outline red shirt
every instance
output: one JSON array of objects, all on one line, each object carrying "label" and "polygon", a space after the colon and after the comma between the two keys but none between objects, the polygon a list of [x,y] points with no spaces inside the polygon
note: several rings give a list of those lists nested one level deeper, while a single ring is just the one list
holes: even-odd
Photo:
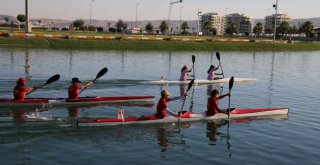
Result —
[{"label": "red shirt", "polygon": [[30,91],[30,88],[25,88],[21,86],[16,86],[14,89],[13,93],[15,101],[16,100],[24,100],[24,99],[26,95],[26,93]]},{"label": "red shirt", "polygon": [[165,117],[167,115],[166,110],[167,107],[168,109],[168,105],[167,102],[171,101],[169,100],[171,99],[160,98],[158,103],[157,106],[157,111],[156,116],[160,117],[161,118]]},{"label": "red shirt", "polygon": [[68,90],[68,95],[69,97],[67,98],[72,99],[78,99],[79,93],[79,89],[82,89],[83,87],[83,86],[75,84],[73,85],[71,85]]},{"label": "red shirt", "polygon": [[208,98],[207,108],[206,115],[208,116],[212,116],[219,112],[218,109],[219,111],[218,104],[218,99],[211,97],[212,98]]}]

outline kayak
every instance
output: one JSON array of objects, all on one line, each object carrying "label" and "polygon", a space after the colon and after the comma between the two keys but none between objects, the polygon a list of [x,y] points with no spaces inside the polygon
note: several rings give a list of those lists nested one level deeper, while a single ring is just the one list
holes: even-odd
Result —
[{"label": "kayak", "polygon": [[21,107],[36,106],[40,106],[42,107],[47,106],[52,107],[56,107],[63,106],[61,107],[70,106],[94,105],[105,104],[117,104],[117,103],[140,105],[148,105],[153,106],[154,104],[155,97],[153,96],[113,96],[111,97],[79,97],[79,99],[54,98],[28,98],[22,101],[10,99],[0,99],[0,107]]},{"label": "kayak", "polygon": [[[173,123],[178,122],[180,116],[167,116],[163,118],[160,118],[154,115],[149,116],[133,117],[128,117],[124,118],[122,112],[122,116],[118,114],[118,118],[105,119],[85,120],[81,120],[77,122],[77,126],[103,126],[118,125],[141,124],[152,124],[169,123]],[[290,109],[286,108],[270,108],[248,109],[243,109],[237,108],[232,110],[230,113],[230,119],[241,119],[259,117],[263,116],[282,115],[287,115]],[[213,116],[207,116],[203,113],[197,113],[187,112],[181,115],[180,122],[184,122],[207,121],[216,121],[228,119],[228,114],[223,113],[219,113]]]},{"label": "kayak", "polygon": [[[158,80],[154,81],[143,81],[139,83],[146,84],[179,84],[189,84],[191,80],[182,81],[176,80]],[[195,79],[194,83],[197,84],[206,84],[223,83],[228,83],[230,80],[230,78],[221,78],[219,79],[210,80],[200,79]],[[253,82],[257,81],[256,79],[248,78],[234,78],[234,82],[245,83]]]}]

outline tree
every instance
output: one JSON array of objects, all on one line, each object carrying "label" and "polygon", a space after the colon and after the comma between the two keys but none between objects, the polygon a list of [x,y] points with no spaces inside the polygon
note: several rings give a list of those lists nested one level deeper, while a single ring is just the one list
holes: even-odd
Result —
[{"label": "tree", "polygon": [[154,27],[153,26],[150,21],[145,27],[145,30],[150,34],[154,33],[153,32]]},{"label": "tree", "polygon": [[186,29],[189,29],[188,23],[185,21],[181,24],[181,29],[183,30],[182,34],[186,34]]},{"label": "tree", "polygon": [[124,20],[119,19],[117,23],[116,24],[117,30],[120,31],[124,31],[122,30],[127,29],[127,24],[122,21]]},{"label": "tree", "polygon": [[9,18],[7,17],[4,18],[4,19],[7,24],[9,22]]},{"label": "tree", "polygon": [[228,28],[227,26],[226,32],[227,34],[232,35],[235,33],[237,33],[237,27],[235,23],[232,23]]},{"label": "tree", "polygon": [[208,34],[209,34],[209,30],[212,26],[212,23],[209,21],[205,22],[205,23],[203,27],[206,31],[207,33]]},{"label": "tree", "polygon": [[298,34],[299,32],[298,28],[296,26],[292,26],[291,28],[290,26],[288,33],[291,34]]},{"label": "tree", "polygon": [[311,21],[307,21],[305,22],[300,26],[299,31],[305,33],[307,37],[310,37],[314,27],[313,23]]},{"label": "tree", "polygon": [[258,22],[255,26],[253,30],[253,31],[255,34],[255,35],[259,36],[263,31],[263,24],[260,22]]},{"label": "tree", "polygon": [[273,33],[273,29],[271,28],[266,28],[265,31],[266,34],[270,34]]},{"label": "tree", "polygon": [[78,29],[83,27],[84,25],[84,20],[82,19],[78,19],[74,21],[72,25],[74,26],[72,27],[78,28]]},{"label": "tree", "polygon": [[21,22],[22,23],[24,23],[26,20],[25,15],[21,14],[20,14],[18,15],[17,16],[17,20]]},{"label": "tree", "polygon": [[286,35],[288,32],[290,28],[290,26],[288,22],[286,21],[282,21],[284,22],[281,22],[280,26],[279,26],[277,31],[282,34],[282,36]]},{"label": "tree", "polygon": [[159,27],[160,30],[163,35],[165,32],[166,31],[169,29],[168,25],[166,21],[162,21]]}]

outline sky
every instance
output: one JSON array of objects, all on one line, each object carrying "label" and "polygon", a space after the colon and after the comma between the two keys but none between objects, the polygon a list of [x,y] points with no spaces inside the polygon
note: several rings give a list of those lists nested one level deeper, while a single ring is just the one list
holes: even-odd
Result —
[{"label": "sky", "polygon": [[[92,12],[92,19],[105,20],[115,20],[122,19],[126,21],[136,21],[136,10],[137,12],[137,20],[167,20],[169,11],[170,2],[180,1],[178,0],[29,0],[29,12],[30,18],[45,18],[71,20],[80,19],[90,19],[90,7]],[[203,13],[216,12],[222,15],[230,13],[238,13],[253,17],[254,18],[264,18],[265,15],[269,14],[273,14],[276,10],[271,6],[276,3],[276,0],[183,0],[183,3],[176,3],[172,5],[172,12],[170,18],[172,20],[180,20],[180,10],[181,12],[181,20],[193,20],[197,19],[198,10]],[[303,18],[320,17],[320,13],[319,9],[320,4],[320,0],[279,0],[278,13],[286,13],[292,18]],[[1,0],[0,11],[0,15],[7,15],[16,16],[19,14],[24,14],[24,10],[25,0]],[[90,6],[92,2],[92,9]]]}]

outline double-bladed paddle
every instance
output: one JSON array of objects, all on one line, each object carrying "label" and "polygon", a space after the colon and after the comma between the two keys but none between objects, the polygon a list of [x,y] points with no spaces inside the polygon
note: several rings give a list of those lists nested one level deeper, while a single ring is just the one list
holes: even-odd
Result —
[{"label": "double-bladed paddle", "polygon": [[230,117],[230,96],[231,90],[233,86],[234,80],[234,78],[233,75],[229,81],[229,97],[228,110],[228,120]]},{"label": "double-bladed paddle", "polygon": [[[104,75],[108,72],[108,68],[106,67],[104,68],[97,73],[99,74],[97,74],[95,79],[91,81],[93,83],[98,79]],[[83,92],[87,87],[86,85],[86,87],[82,89],[79,93],[79,94]]]},{"label": "double-bladed paddle", "polygon": [[51,77],[42,85],[38,87],[35,87],[34,90],[33,90],[28,93],[27,94],[27,95],[33,92],[38,89],[42,88],[47,85],[56,81],[60,79],[60,75],[58,74],[55,75]]},{"label": "double-bladed paddle", "polygon": [[218,52],[216,52],[216,56],[219,62],[219,66],[220,65],[223,77],[224,79],[224,74],[223,70],[220,59],[220,53]]},{"label": "double-bladed paddle", "polygon": [[[186,97],[187,96],[185,96],[181,109],[179,113],[178,125],[179,123],[180,125],[180,120],[182,113],[183,108],[185,103]],[[196,79],[192,79],[189,83],[188,88],[186,92],[187,94],[188,92],[191,88],[195,80]]]}]

